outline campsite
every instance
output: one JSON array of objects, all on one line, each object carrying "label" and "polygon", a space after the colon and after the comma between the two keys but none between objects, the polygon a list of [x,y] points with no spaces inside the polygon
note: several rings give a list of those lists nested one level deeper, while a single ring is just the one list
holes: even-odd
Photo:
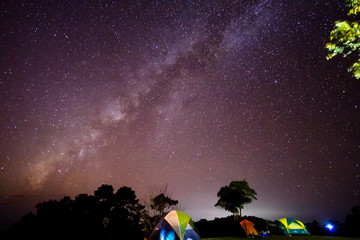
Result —
[{"label": "campsite", "polygon": [[[270,240],[290,240],[288,239],[295,240],[310,240],[308,239],[315,240],[354,240],[354,238],[343,237],[327,236],[313,236],[310,238],[311,237],[296,236],[292,236],[291,238],[284,236],[280,236],[276,235],[278,236],[270,236],[265,239]],[[221,237],[217,238],[205,238],[201,240],[241,240],[248,239],[250,238],[231,237]]]},{"label": "campsite", "polygon": [[244,239],[285,240],[360,240],[360,0],[22,0],[0,0],[0,240],[240,240]]},{"label": "campsite", "polygon": [[[208,240],[215,239],[219,240],[262,239],[289,239],[302,240],[309,239],[320,240],[324,239],[333,240],[346,240],[342,237],[360,237],[360,232],[357,227],[360,221],[360,206],[356,206],[351,209],[352,213],[347,215],[344,224],[336,221],[328,221],[326,226],[315,221],[309,223],[290,217],[285,217],[275,220],[271,220],[253,216],[241,215],[239,209],[250,203],[247,196],[251,196],[255,199],[256,193],[245,180],[242,181],[233,181],[227,186],[221,188],[218,195],[219,199],[218,203],[224,204],[232,214],[226,217],[216,217],[212,220],[202,219],[194,221],[191,216],[193,212],[184,210],[178,210],[178,201],[169,196],[165,189],[151,197],[148,202],[143,202],[138,199],[135,192],[129,187],[124,186],[115,191],[111,185],[104,184],[94,191],[94,195],[80,194],[73,199],[66,196],[59,200],[53,200],[37,203],[35,213],[30,212],[22,217],[19,221],[12,225],[4,235],[0,232],[0,239],[23,239],[27,237],[35,239],[46,239],[50,236],[54,239],[95,239],[111,240],[115,239],[180,240],[198,240],[203,239]],[[57,235],[53,236],[55,231]]]},{"label": "campsite", "polygon": [[[273,234],[288,236],[309,236],[310,234],[303,223],[292,218],[283,218],[276,221],[270,229],[268,220],[265,220],[253,217],[244,217],[244,219],[232,218],[234,217],[225,218],[219,221],[214,225],[205,220],[201,221],[197,224],[194,223],[190,216],[181,211],[173,210],[161,219],[152,232],[148,240],[176,240],[174,239],[184,240],[182,239],[201,240],[200,235],[212,235],[210,236],[231,234],[234,236],[241,236],[247,238],[252,238],[267,237],[270,232],[269,230],[273,231]],[[253,221],[258,223],[259,227],[256,231],[254,223],[246,219],[246,218],[253,220]]]}]

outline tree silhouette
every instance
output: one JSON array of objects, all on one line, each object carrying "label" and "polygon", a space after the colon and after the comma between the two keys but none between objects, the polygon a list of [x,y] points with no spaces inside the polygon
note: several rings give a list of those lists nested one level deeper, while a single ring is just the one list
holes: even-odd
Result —
[{"label": "tree silhouette", "polygon": [[95,237],[99,238],[104,236],[105,234],[101,220],[100,209],[98,205],[95,197],[87,194],[81,194],[76,196],[73,204],[73,222],[72,226],[73,230],[71,231],[74,235],[79,236],[80,239],[83,239]]},{"label": "tree silhouette", "polygon": [[140,204],[134,191],[128,187],[120,187],[115,194],[112,185],[102,185],[95,191],[93,196],[86,194],[80,194],[73,200],[69,197],[65,197],[59,201],[53,200],[42,202],[36,205],[37,215],[31,213],[26,215],[17,223],[11,227],[10,233],[14,239],[34,238],[35,239],[143,239],[143,235],[141,226],[144,206]]},{"label": "tree silhouette", "polygon": [[145,206],[142,217],[144,221],[144,231],[148,237],[153,229],[158,222],[161,217],[169,210],[173,210],[178,203],[178,201],[171,198],[167,190],[168,185],[162,186],[157,186],[155,185],[151,187],[150,186],[148,194],[142,201]]},{"label": "tree silhouette", "polygon": [[114,196],[111,211],[107,219],[107,230],[112,233],[112,238],[117,238],[119,239],[127,237],[128,239],[132,239],[141,238],[141,234],[139,234],[141,229],[141,218],[144,206],[140,204],[138,199],[136,197],[135,192],[131,188],[127,187],[123,187],[118,190]]},{"label": "tree silhouette", "polygon": [[114,188],[110,185],[103,184],[95,191],[94,192],[94,196],[99,202],[104,201],[111,201],[111,199],[113,196]]},{"label": "tree silhouette", "polygon": [[234,215],[234,219],[238,215],[242,216],[241,210],[243,209],[245,204],[248,204],[252,202],[252,200],[257,200],[256,195],[258,194],[251,188],[250,188],[248,183],[244,180],[242,181],[232,181],[229,186],[225,186],[221,188],[217,194],[219,198],[218,202],[214,205],[225,209],[227,211],[231,211]]},{"label": "tree silhouette", "polygon": [[164,214],[164,210],[167,208],[169,208],[178,204],[178,201],[176,200],[171,199],[170,197],[166,196],[162,193],[153,198],[152,201],[151,207],[155,212],[156,213],[161,216]]},{"label": "tree silhouette", "polygon": [[346,235],[352,237],[360,237],[359,224],[360,226],[360,205],[356,205],[358,206],[354,206],[351,210],[351,214],[346,215],[344,226]]}]

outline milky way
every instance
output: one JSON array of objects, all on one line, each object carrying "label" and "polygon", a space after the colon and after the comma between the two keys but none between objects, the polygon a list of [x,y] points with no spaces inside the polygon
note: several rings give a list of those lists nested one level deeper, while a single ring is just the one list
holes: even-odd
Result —
[{"label": "milky way", "polygon": [[246,179],[258,194],[258,200],[244,208],[243,213],[273,220],[283,217],[292,217],[305,221],[332,219],[343,220],[353,206],[359,203],[360,119],[359,115],[360,85],[346,70],[352,59],[337,58],[327,62],[325,44],[336,20],[347,17],[343,1],[245,1],[0,1],[0,52],[1,56],[0,89],[0,215],[4,217],[2,223],[15,220],[29,211],[40,201],[87,193],[91,194],[102,184],[111,184],[116,189],[122,186],[130,186],[141,200],[153,186],[167,186],[171,196],[179,201],[180,208],[195,219],[220,217],[230,214],[214,206],[218,189],[232,181]]}]

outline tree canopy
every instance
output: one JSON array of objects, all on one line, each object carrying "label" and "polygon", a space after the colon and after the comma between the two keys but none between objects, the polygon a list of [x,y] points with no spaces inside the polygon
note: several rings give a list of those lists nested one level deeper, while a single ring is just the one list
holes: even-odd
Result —
[{"label": "tree canopy", "polygon": [[120,188],[114,194],[114,188],[110,185],[103,184],[98,189],[94,191],[94,195],[83,194],[77,195],[73,201],[70,197],[65,197],[59,201],[55,200],[51,200],[37,204],[36,207],[37,211],[36,215],[30,213],[26,215],[9,230],[14,239],[32,238],[37,239],[110,239],[143,239],[142,224],[142,219],[144,207],[139,201],[134,191],[130,188],[125,186]]},{"label": "tree canopy", "polygon": [[250,187],[246,180],[241,181],[233,181],[227,186],[222,187],[217,194],[219,198],[218,202],[214,205],[225,209],[227,211],[233,212],[234,216],[238,214],[242,217],[241,211],[244,207],[244,205],[252,202],[252,200],[257,200],[256,196],[257,194],[255,190]]},{"label": "tree canopy", "polygon": [[[326,44],[326,47],[330,53],[326,56],[328,60],[340,54],[344,57],[351,55],[360,56],[360,27],[358,22],[340,21],[336,21],[335,25],[335,29],[330,33],[330,42]],[[347,0],[346,4],[350,9],[347,15],[357,15],[360,11],[360,0]],[[360,57],[353,65],[348,68],[348,71],[353,73],[354,77],[358,79],[360,78]]]}]

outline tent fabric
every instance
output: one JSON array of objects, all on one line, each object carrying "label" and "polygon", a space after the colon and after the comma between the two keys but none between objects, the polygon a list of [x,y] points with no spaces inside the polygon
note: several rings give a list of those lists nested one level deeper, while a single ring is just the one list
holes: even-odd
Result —
[{"label": "tent fabric", "polygon": [[282,230],[285,235],[290,235],[294,234],[299,235],[310,235],[310,234],[303,223],[301,221],[293,219],[294,218],[282,218],[278,220],[280,229]]},{"label": "tent fabric", "polygon": [[247,220],[242,220],[240,223],[245,232],[248,237],[250,235],[254,236],[258,236],[258,234],[255,228],[254,227],[254,223],[251,222]]},{"label": "tent fabric", "polygon": [[200,240],[199,234],[192,220],[189,216],[182,212],[174,210],[170,212],[164,217],[163,217],[155,227],[148,240]]}]

